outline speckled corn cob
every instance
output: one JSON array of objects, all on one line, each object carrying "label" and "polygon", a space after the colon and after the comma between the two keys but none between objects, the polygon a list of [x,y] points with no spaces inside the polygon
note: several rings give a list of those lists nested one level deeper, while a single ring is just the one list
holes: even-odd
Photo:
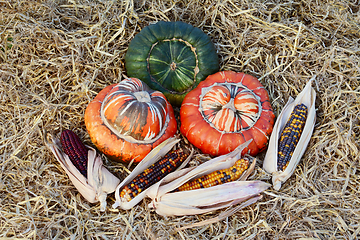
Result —
[{"label": "speckled corn cob", "polygon": [[86,147],[81,141],[80,139],[73,131],[69,130],[64,130],[61,134],[60,141],[64,152],[69,158],[74,165],[81,173],[83,175],[87,178],[87,167],[88,155],[88,151]]},{"label": "speckled corn cob", "polygon": [[249,166],[249,160],[244,158],[237,160],[233,166],[227,169],[219,170],[215,171],[211,173],[190,181],[189,181],[178,188],[174,191],[185,191],[203,188],[205,188],[229,182],[239,179],[242,174]]},{"label": "speckled corn cob", "polygon": [[160,180],[180,166],[182,162],[186,159],[188,155],[181,149],[177,149],[172,151],[167,154],[160,160],[152,165],[141,173],[122,189],[120,193],[120,197],[126,201],[129,201],[136,197],[138,194],[154,184]]},{"label": "speckled corn cob", "polygon": [[306,106],[303,104],[299,104],[295,106],[295,107],[281,134],[279,142],[278,153],[278,161],[277,163],[278,171],[284,171],[288,165],[303,130],[305,124],[308,111]]}]

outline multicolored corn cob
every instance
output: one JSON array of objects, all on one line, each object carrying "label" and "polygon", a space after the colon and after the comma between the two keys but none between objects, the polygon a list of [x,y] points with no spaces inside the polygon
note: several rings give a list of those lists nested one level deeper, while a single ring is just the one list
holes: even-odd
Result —
[{"label": "multicolored corn cob", "polygon": [[120,193],[121,198],[128,202],[137,196],[141,192],[145,190],[160,180],[180,166],[181,164],[188,156],[182,149],[179,149],[171,151],[167,154],[160,160],[152,165],[137,176],[128,184],[124,186]]},{"label": "multicolored corn cob", "polygon": [[64,152],[69,158],[74,165],[81,173],[83,175],[87,178],[87,169],[88,155],[88,151],[86,147],[81,141],[80,139],[73,131],[69,130],[64,130],[61,134],[60,141]]},{"label": "multicolored corn cob", "polygon": [[249,160],[245,158],[240,158],[242,159],[237,160],[233,166],[227,169],[219,170],[215,171],[211,173],[190,181],[189,181],[178,188],[173,191],[185,191],[203,188],[205,188],[229,182],[234,181],[240,178],[243,173],[249,166]]},{"label": "multicolored corn cob", "polygon": [[291,114],[289,119],[286,124],[282,132],[279,140],[278,155],[278,160],[277,165],[278,171],[284,171],[288,165],[293,153],[302,133],[306,121],[308,110],[306,105],[302,104],[297,104]]}]

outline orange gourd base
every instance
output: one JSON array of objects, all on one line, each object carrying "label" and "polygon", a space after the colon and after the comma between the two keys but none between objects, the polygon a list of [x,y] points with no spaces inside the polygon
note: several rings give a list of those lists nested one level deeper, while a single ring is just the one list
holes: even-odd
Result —
[{"label": "orange gourd base", "polygon": [[92,141],[96,147],[108,157],[113,160],[127,163],[131,161],[138,163],[155,147],[168,138],[174,136],[177,130],[177,124],[172,107],[161,92],[152,90],[144,83],[138,79],[134,78],[128,78],[117,84],[113,84],[103,89],[88,106],[85,112],[85,125]]},{"label": "orange gourd base", "polygon": [[241,144],[253,138],[253,140],[248,147],[243,150],[242,155],[247,153],[253,156],[266,149],[271,132],[273,128],[275,115],[269,101],[269,97],[267,92],[257,78],[247,74],[230,71],[222,71],[209,76],[193,90],[187,94],[181,106],[180,113],[180,118],[181,124],[180,131],[194,146],[198,148],[204,153],[216,156],[226,154],[232,151]]}]

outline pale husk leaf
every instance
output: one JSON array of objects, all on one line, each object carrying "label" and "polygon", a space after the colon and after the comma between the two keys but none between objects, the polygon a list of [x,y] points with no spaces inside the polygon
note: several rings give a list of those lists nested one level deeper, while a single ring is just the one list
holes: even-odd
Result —
[{"label": "pale husk leaf", "polygon": [[[154,208],[157,213],[164,216],[171,216],[194,215],[209,212],[234,205],[251,198],[257,195],[269,187],[269,184],[260,181],[236,181],[208,188],[189,191],[170,192],[192,179],[197,178],[214,171],[231,167],[241,156],[242,150],[252,141],[248,141],[237,148],[232,152],[212,159],[196,167],[182,169],[176,173],[170,174],[149,189],[146,195],[153,200],[149,205],[150,208]],[[240,179],[245,180],[249,174],[253,171],[255,164],[255,158],[250,167],[245,171]]]},{"label": "pale husk leaf", "polygon": [[241,203],[240,205],[233,208],[229,210],[223,212],[217,216],[209,219],[198,222],[191,224],[186,225],[182,227],[175,229],[178,231],[190,228],[202,226],[218,222],[232,215],[238,211],[250,205],[255,203],[259,200],[262,199],[262,195],[257,195]]},{"label": "pale husk leaf", "polygon": [[[301,159],[304,153],[311,138],[313,131],[316,119],[315,101],[316,97],[316,92],[311,86],[313,79],[308,81],[305,87],[299,95],[294,99],[290,97],[287,103],[278,117],[275,123],[270,139],[268,149],[266,153],[263,165],[264,170],[272,174],[272,178],[273,186],[275,190],[279,190],[281,188],[281,184],[285,182],[293,173],[297,165]],[[281,133],[295,106],[301,103],[306,105],[308,109],[308,113],[305,125],[301,136],[290,160],[289,164],[284,171],[277,171],[278,151],[278,144]]]},{"label": "pale husk leaf", "polygon": [[207,188],[188,191],[174,192],[167,193],[152,201],[149,205],[150,208],[154,208],[159,215],[168,216],[174,216],[193,215],[205,213],[228,207],[249,199],[259,194],[270,186],[270,184],[260,181],[235,181]]},{"label": "pale husk leaf", "polygon": [[120,180],[106,169],[103,165],[103,162],[100,156],[97,155],[96,150],[90,147],[91,146],[86,146],[88,149],[87,178],[83,175],[80,172],[73,164],[67,155],[62,151],[60,143],[58,139],[53,139],[52,143],[46,142],[46,144],[53,153],[61,166],[65,171],[76,188],[79,192],[85,199],[91,203],[95,203],[100,202],[100,210],[104,212],[107,204],[106,201],[107,195],[115,191],[117,185],[119,184]]}]

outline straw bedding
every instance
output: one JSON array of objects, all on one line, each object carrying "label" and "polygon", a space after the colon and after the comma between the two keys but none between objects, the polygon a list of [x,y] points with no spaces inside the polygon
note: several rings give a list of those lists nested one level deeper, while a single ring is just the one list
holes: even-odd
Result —
[{"label": "straw bedding", "polygon": [[[80,0],[58,1],[6,1],[0,1],[0,185],[0,238],[15,237],[19,239],[354,239],[360,238],[359,145],[360,137],[360,13],[358,0],[346,1],[307,0],[297,1],[200,1],[190,0],[164,1],[160,0],[142,1],[92,1]],[[315,78],[317,121],[312,139],[294,174],[279,191],[267,190],[262,200],[215,223],[178,231],[179,227],[218,216],[221,212],[188,217],[162,217],[147,209],[148,199],[128,211],[111,208],[115,196],[109,195],[107,211],[100,213],[98,204],[87,203],[74,187],[44,142],[45,132],[56,134],[65,129],[73,129],[85,143],[92,145],[82,119],[86,106],[102,88],[123,79],[125,73],[124,58],[129,42],[142,28],[159,20],[172,21],[181,20],[201,28],[214,42],[220,58],[221,70],[241,71],[258,77],[269,93],[276,117],[290,96],[295,97],[310,78]],[[105,165],[122,180],[129,172],[128,167],[110,161],[103,157]],[[258,164],[251,178],[270,182],[270,176],[260,168],[264,154],[258,155]],[[193,165],[207,157],[197,152]]]}]

